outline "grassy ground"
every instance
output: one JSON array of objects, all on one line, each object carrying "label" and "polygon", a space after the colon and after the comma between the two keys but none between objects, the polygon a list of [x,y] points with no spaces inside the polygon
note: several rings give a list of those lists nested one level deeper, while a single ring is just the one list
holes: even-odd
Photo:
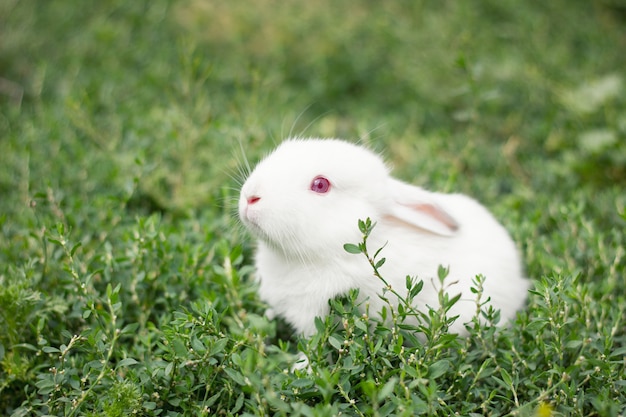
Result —
[{"label": "grassy ground", "polygon": [[[422,1],[357,2],[199,1],[102,1],[64,2],[4,0],[0,8],[0,414],[16,416],[229,415],[585,415],[614,416],[626,414],[626,192],[626,18],[626,5],[619,0],[524,2],[486,0],[478,2]],[[295,340],[284,326],[267,320],[251,279],[252,243],[237,222],[233,204],[243,152],[252,162],[289,133],[360,139],[386,154],[398,177],[436,189],[469,193],[485,203],[509,229],[522,250],[534,287],[514,326],[505,330],[475,326],[467,341],[448,336],[438,311],[427,322],[428,343],[411,344],[411,332],[366,322],[347,298],[335,301],[334,319],[319,323],[320,334],[311,340]],[[312,373],[286,372],[299,349],[311,356]]]}]

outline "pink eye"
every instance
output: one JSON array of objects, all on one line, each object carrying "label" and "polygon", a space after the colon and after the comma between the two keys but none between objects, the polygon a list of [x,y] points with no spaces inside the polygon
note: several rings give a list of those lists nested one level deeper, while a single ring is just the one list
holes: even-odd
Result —
[{"label": "pink eye", "polygon": [[322,194],[327,193],[330,189],[331,185],[329,180],[326,178],[321,176],[317,176],[319,177],[314,178],[311,184],[310,189],[315,192],[318,193]]}]

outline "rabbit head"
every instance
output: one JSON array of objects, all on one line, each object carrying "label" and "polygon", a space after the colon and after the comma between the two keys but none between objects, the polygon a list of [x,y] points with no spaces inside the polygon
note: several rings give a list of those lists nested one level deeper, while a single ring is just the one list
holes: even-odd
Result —
[{"label": "rabbit head", "polygon": [[245,225],[266,244],[288,257],[311,259],[328,256],[329,251],[336,253],[346,243],[361,240],[356,224],[359,219],[371,218],[374,222],[384,218],[407,223],[412,226],[443,235],[452,234],[457,226],[452,218],[428,200],[427,193],[416,197],[420,189],[407,185],[411,188],[412,198],[404,194],[403,184],[390,176],[389,169],[379,156],[366,148],[345,141],[333,139],[291,139],[285,141],[272,153],[258,164],[242,186],[239,203],[239,215]]}]

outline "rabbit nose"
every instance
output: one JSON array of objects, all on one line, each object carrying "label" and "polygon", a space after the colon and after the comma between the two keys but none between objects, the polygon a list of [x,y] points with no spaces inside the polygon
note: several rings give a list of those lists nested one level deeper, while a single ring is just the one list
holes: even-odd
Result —
[{"label": "rabbit nose", "polygon": [[250,196],[252,197],[248,197],[247,200],[248,204],[251,205],[257,203],[260,199],[260,197],[256,196]]}]

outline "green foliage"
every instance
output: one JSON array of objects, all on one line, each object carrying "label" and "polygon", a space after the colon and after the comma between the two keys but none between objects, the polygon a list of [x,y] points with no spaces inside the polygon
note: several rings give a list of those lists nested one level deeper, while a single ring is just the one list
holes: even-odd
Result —
[{"label": "green foliage", "polygon": [[[623,2],[555,0],[549,2],[479,1],[310,2],[169,0],[57,2],[33,0],[0,1],[0,383],[0,414],[9,416],[346,415],[623,415],[626,411],[626,252],[626,146],[625,55],[618,52],[626,39]],[[496,328],[500,315],[482,304],[480,275],[475,281],[476,319],[467,325],[471,337],[464,339],[448,334],[448,308],[456,301],[441,288],[441,309],[415,312],[409,301],[421,291],[421,281],[408,277],[404,289],[389,289],[383,296],[405,300],[379,314],[358,303],[358,289],[331,302],[332,314],[317,321],[318,334],[307,340],[297,338],[279,321],[267,320],[253,280],[253,245],[235,219],[238,182],[250,164],[286,135],[336,136],[360,141],[384,152],[399,177],[440,190],[466,192],[487,204],[517,240],[534,284],[526,307],[510,327]],[[372,223],[361,222],[362,242],[347,242],[345,249],[369,263],[378,279],[385,249],[367,247]],[[308,369],[290,371],[301,355],[309,359]]]}]

